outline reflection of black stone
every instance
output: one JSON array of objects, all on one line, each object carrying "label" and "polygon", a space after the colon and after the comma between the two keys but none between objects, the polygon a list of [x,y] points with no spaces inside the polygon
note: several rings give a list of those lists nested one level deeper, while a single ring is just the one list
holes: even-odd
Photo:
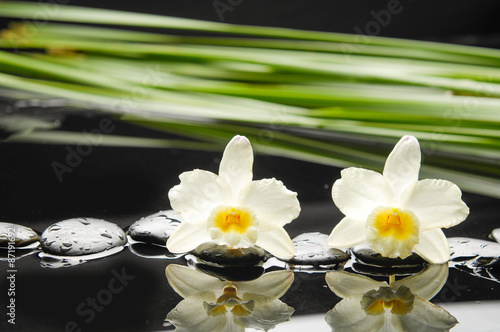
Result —
[{"label": "reflection of black stone", "polygon": [[357,260],[363,263],[377,266],[386,267],[418,266],[422,266],[425,262],[421,257],[414,253],[404,259],[398,258],[393,258],[383,257],[381,254],[376,252],[364,244],[354,247],[352,251]]},{"label": "reflection of black stone", "polygon": [[8,261],[8,259],[14,257],[15,259],[19,259],[23,257],[31,255],[40,251],[40,249],[34,248],[28,249],[24,249],[16,248],[16,250],[12,251],[13,250],[9,251],[9,250],[4,248],[0,248],[0,261]]},{"label": "reflection of black stone", "polygon": [[256,279],[261,276],[264,272],[264,268],[261,266],[222,266],[212,265],[200,263],[196,263],[190,262],[197,270],[224,280],[233,281],[248,281]]},{"label": "reflection of black stone", "polygon": [[164,259],[168,259],[177,258],[183,255],[174,254],[168,251],[165,247],[157,245],[145,243],[135,243],[128,245],[131,252],[138,256],[147,258]]},{"label": "reflection of black stone", "polygon": [[[324,313],[331,309],[340,299],[335,293],[329,290],[325,280],[325,273],[294,273],[294,282],[288,291],[281,299],[282,301],[295,309],[295,314],[303,315],[306,314],[311,314]],[[293,330],[293,323],[291,330]]]},{"label": "reflection of black stone", "polygon": [[214,243],[203,243],[190,253],[204,261],[227,266],[251,266],[261,264],[265,258],[265,251],[258,247],[231,249],[226,246],[214,244]]},{"label": "reflection of black stone", "polygon": [[385,276],[394,275],[401,276],[412,275],[420,272],[424,269],[424,265],[404,266],[386,266],[386,267],[370,265],[359,262],[352,262],[352,270],[358,273],[373,276]]},{"label": "reflection of black stone", "polygon": [[341,250],[329,247],[327,243],[328,235],[316,232],[311,233],[305,233],[298,236],[293,239],[296,250],[295,256],[286,262],[292,265],[303,265],[312,266],[315,268],[328,268],[328,267],[332,268],[337,266],[341,263],[347,261],[350,257],[348,254]]}]

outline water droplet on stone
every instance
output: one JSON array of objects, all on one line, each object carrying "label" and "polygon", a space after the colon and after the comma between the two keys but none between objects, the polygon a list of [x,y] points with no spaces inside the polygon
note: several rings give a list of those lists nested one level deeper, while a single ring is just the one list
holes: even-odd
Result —
[{"label": "water droplet on stone", "polygon": [[[42,250],[47,253],[52,255],[75,256],[97,253],[109,250],[116,247],[124,246],[127,241],[125,234],[122,229],[115,224],[100,219],[84,218],[76,218],[62,221],[49,227],[41,236],[47,239],[42,245]],[[56,235],[52,231],[55,225],[58,229]],[[72,242],[81,244],[77,247],[72,246]]]},{"label": "water droplet on stone", "polygon": [[61,228],[61,226],[57,224],[50,226],[47,231],[51,232],[54,231],[59,231]]},{"label": "water droplet on stone", "polygon": [[131,225],[127,233],[133,240],[148,243],[158,244],[165,246],[167,240],[170,236],[177,228],[181,222],[181,217],[174,210],[168,210],[166,211],[162,211],[140,219]]},{"label": "water droplet on stone", "polygon": [[79,219],[80,223],[86,226],[91,224],[91,222],[89,220],[85,219]]},{"label": "water droplet on stone", "polygon": [[72,248],[71,247],[67,248],[67,247],[62,246],[60,247],[59,248],[60,252],[63,253],[69,252]]}]

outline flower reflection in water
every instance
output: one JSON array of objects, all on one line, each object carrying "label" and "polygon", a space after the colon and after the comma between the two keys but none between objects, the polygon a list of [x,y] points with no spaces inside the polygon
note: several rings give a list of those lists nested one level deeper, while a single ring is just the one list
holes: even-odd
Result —
[{"label": "flower reflection in water", "polygon": [[293,272],[284,270],[266,273],[257,279],[250,281],[223,281],[185,266],[171,264],[166,269],[166,275],[169,283],[176,292],[184,298],[176,307],[169,312],[166,319],[176,327],[176,331],[244,331],[246,327],[266,331],[273,328],[278,324],[287,321],[295,310],[278,299],[286,293],[292,283],[294,278]]},{"label": "flower reflection in water", "polygon": [[327,313],[325,319],[334,331],[448,331],[459,322],[445,310],[428,301],[439,292],[446,282],[448,275],[448,267],[446,263],[440,265],[429,265],[422,273],[389,283],[374,280],[370,278],[342,271],[338,272],[329,272],[326,276],[326,280],[331,290],[343,299],[331,310]]}]

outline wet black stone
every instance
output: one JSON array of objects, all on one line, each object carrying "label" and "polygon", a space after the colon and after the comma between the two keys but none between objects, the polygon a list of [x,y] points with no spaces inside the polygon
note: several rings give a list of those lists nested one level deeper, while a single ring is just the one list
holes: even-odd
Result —
[{"label": "wet black stone", "polygon": [[405,259],[397,258],[392,258],[384,257],[370,248],[366,244],[362,244],[354,247],[352,251],[357,260],[363,263],[376,266],[389,267],[416,266],[421,266],[426,261],[415,253],[413,253]]},{"label": "wet black stone", "polygon": [[131,225],[128,230],[127,233],[133,240],[138,241],[157,244],[165,246],[167,240],[180,224],[181,222],[181,218],[174,210],[168,210],[164,211],[161,211],[152,215],[142,218]]},{"label": "wet black stone", "polygon": [[263,262],[266,254],[264,250],[258,247],[241,248],[237,249],[231,249],[226,246],[214,244],[209,242],[200,245],[190,253],[204,261],[227,266],[250,266],[259,264]]},{"label": "wet black stone", "polygon": [[466,262],[472,267],[484,267],[496,265],[500,262],[500,244],[496,242],[477,239],[458,237],[448,238],[448,242],[450,247],[450,260],[453,262]]},{"label": "wet black stone", "polygon": [[42,233],[41,240],[42,250],[47,253],[55,255],[68,256],[78,256],[98,253],[118,247],[123,246],[127,243],[126,235],[120,227],[115,224],[103,220],[88,218],[75,218],[58,222],[50,226]]},{"label": "wet black stone", "polygon": [[338,249],[329,247],[327,242],[328,238],[328,235],[316,232],[311,233],[305,233],[298,236],[293,239],[293,242],[296,248],[296,255],[291,259],[286,261],[292,265],[309,265],[318,268],[322,266],[334,266],[346,261],[351,257],[345,252]]},{"label": "wet black stone", "polygon": [[9,242],[13,242],[16,248],[20,248],[28,246],[40,240],[39,235],[32,229],[25,226],[20,225],[11,223],[0,222],[0,247],[8,248]]}]

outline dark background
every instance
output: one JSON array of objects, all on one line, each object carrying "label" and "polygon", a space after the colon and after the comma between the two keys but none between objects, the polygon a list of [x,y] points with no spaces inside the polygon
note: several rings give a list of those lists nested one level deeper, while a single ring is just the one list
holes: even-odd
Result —
[{"label": "dark background", "polygon": [[[71,146],[39,144],[16,144],[0,143],[0,221],[13,222],[30,226],[40,232],[54,222],[72,217],[94,217],[109,220],[125,228],[141,217],[169,207],[167,191],[179,182],[178,176],[181,172],[198,168],[217,172],[221,153],[210,151],[197,152],[161,149],[146,149],[94,146],[92,153],[82,159],[81,164],[59,182],[51,165],[55,160],[63,163]],[[67,320],[75,320],[84,331],[112,331],[160,330],[162,320],[181,298],[168,288],[163,271],[168,261],[148,262],[126,251],[118,255],[67,269],[41,269],[36,255],[18,260],[18,311],[18,331],[62,331]],[[401,13],[391,16],[391,22],[380,30],[380,35],[386,36],[450,42],[493,47],[500,46],[499,3],[491,1],[407,1],[400,1]],[[354,33],[357,26],[364,31],[366,24],[374,20],[372,12],[386,9],[389,1],[277,1],[243,0],[222,15],[226,23],[274,26],[313,30]],[[342,216],[330,198],[331,185],[339,176],[339,168],[257,154],[254,165],[254,178],[276,177],[284,182],[289,189],[298,192],[303,212],[287,229],[292,237],[306,231],[329,233]],[[158,1],[144,0],[131,2],[91,1],[70,0],[69,4],[220,21],[213,1]],[[306,281],[303,274],[296,276],[296,281],[283,300],[301,313],[327,312],[339,299],[325,288],[323,275],[313,275]],[[470,206],[471,214],[466,222],[446,232],[448,236],[464,236],[486,239],[492,228],[499,227],[499,199],[464,193],[463,199]],[[120,271],[125,265],[129,274],[138,277],[88,326],[75,312],[75,307],[89,296],[94,296],[110,279],[112,269]],[[91,130],[98,127],[99,115],[62,117],[62,126],[76,131]],[[464,292],[462,300],[498,298],[498,294],[489,292],[490,284],[482,286],[470,277],[463,277],[463,283],[471,288],[473,292]],[[132,134],[161,137],[158,133],[114,121],[117,128],[114,134]],[[58,117],[65,112],[64,108],[44,109]],[[13,105],[13,101],[3,100],[0,104],[0,117],[7,105]],[[4,280],[2,276],[0,304],[3,308]],[[0,317],[1,328],[10,327]],[[5,20],[0,19],[0,26],[5,26]]]}]

